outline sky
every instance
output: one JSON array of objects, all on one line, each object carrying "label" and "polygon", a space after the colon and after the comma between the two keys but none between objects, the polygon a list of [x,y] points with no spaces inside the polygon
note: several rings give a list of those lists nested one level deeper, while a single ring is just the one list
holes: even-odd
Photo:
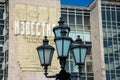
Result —
[{"label": "sky", "polygon": [[61,0],[61,4],[67,5],[78,6],[87,6],[94,0]]}]

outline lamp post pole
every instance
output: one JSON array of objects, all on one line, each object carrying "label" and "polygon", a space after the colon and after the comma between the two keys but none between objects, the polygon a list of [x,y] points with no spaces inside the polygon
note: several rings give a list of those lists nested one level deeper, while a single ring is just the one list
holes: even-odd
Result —
[{"label": "lamp post pole", "polygon": [[58,56],[59,61],[61,66],[61,71],[57,74],[52,76],[48,76],[48,66],[52,65],[51,64],[52,59],[54,52],[55,48],[48,44],[49,42],[49,40],[48,40],[46,35],[45,38],[43,41],[43,45],[37,47],[37,49],[41,65],[44,67],[45,73],[44,73],[47,78],[56,78],[56,80],[70,80],[70,77],[75,77],[70,75],[72,74],[69,73],[65,70],[66,60],[68,57],[69,52],[71,52],[73,55],[76,65],[78,65],[79,69],[79,76],[74,76],[76,77],[80,77],[81,73],[81,65],[84,65],[85,57],[86,57],[87,45],[84,45],[81,39],[80,40],[80,36],[77,36],[79,37],[75,40],[77,41],[73,41],[71,37],[69,37],[70,28],[66,25],[64,25],[64,20],[63,22],[61,17],[59,23],[58,21],[59,25],[58,26],[53,28],[53,30],[55,37],[54,41],[55,43]]}]

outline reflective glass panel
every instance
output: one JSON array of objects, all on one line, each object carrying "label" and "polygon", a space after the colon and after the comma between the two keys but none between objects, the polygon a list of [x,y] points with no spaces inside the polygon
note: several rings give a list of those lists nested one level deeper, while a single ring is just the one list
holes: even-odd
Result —
[{"label": "reflective glass panel", "polygon": [[51,59],[51,49],[45,49],[45,64],[50,64],[50,59],[51,61],[50,57]]},{"label": "reflective glass panel", "polygon": [[66,56],[68,56],[68,52],[70,47],[71,41],[69,40],[64,40],[64,46],[63,44],[64,48],[63,50],[64,56],[68,57]]},{"label": "reflective glass panel", "polygon": [[44,60],[43,49],[41,49],[37,52],[39,53],[39,57],[41,64],[44,64]]},{"label": "reflective glass panel", "polygon": [[81,62],[84,63],[85,61],[86,52],[86,48],[81,48]]},{"label": "reflective glass panel", "polygon": [[55,43],[56,41],[56,46],[58,53],[57,51],[58,55],[58,56],[62,56],[62,48],[63,44],[62,46],[62,40],[56,40]]}]

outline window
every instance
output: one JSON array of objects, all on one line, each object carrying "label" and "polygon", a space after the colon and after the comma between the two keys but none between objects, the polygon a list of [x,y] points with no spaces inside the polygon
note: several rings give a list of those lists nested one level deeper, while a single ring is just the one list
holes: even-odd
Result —
[{"label": "window", "polygon": [[90,17],[88,16],[84,16],[84,25],[90,25]]},{"label": "window", "polygon": [[105,10],[102,10],[102,20],[106,20],[105,17]]},{"label": "window", "polygon": [[107,10],[107,21],[110,21],[110,10]]},{"label": "window", "polygon": [[0,47],[0,52],[4,51],[3,50],[3,47]]},{"label": "window", "polygon": [[93,72],[93,66],[92,68],[93,63],[91,62],[86,62],[86,68],[87,72]]},{"label": "window", "polygon": [[90,32],[84,32],[84,41],[91,41],[90,38]]},{"label": "window", "polygon": [[[73,40],[76,40],[77,36],[80,35],[80,38],[84,41],[90,42],[91,41],[90,36],[91,32],[90,34],[90,12],[89,10],[79,9],[79,8],[77,9],[73,8],[75,9],[70,8],[66,9],[65,7],[65,10],[62,8],[61,15],[62,13],[62,17],[65,17],[62,19],[68,23],[65,24],[68,24],[71,30],[69,34],[70,38],[71,36]],[[92,74],[93,74],[92,65],[93,65],[92,60],[92,55],[90,51],[91,51],[91,47],[89,50],[90,50],[88,54],[86,60],[87,58],[86,62],[85,67],[84,66],[82,70],[84,73],[84,75],[80,76],[83,78],[72,78],[72,80],[92,80],[90,79],[95,80],[93,79],[93,75],[91,76],[87,75],[87,71],[91,73]],[[73,58],[73,54],[72,56],[69,52],[69,58],[67,59],[66,66],[66,70],[72,73],[74,73],[78,72],[78,66],[76,66]],[[63,10],[66,11],[66,12],[63,13]],[[87,78],[88,77],[90,78]]]},{"label": "window", "polygon": [[69,15],[69,24],[75,24],[75,15]]},{"label": "window", "polygon": [[0,9],[0,18],[3,19],[3,15],[4,11],[3,9]]},{"label": "window", "polygon": [[1,48],[4,44],[4,42],[2,41],[0,41],[0,46]]},{"label": "window", "polygon": [[83,25],[77,25],[77,30],[83,30]]},{"label": "window", "polygon": [[112,21],[115,21],[116,19],[115,11],[112,11]]},{"label": "window", "polygon": [[[5,65],[8,64],[8,59],[6,59],[7,54],[6,56],[5,51],[8,50],[8,49],[5,50],[4,46],[5,44],[4,36],[5,38],[4,34],[3,36],[4,31],[7,32],[7,29],[4,30],[4,27],[8,28],[8,21],[9,23],[8,14],[9,11],[8,6],[8,0],[5,0],[5,4],[4,2],[1,2],[1,0],[0,1],[0,80],[4,80],[2,79],[7,80],[8,75],[7,70],[8,72],[8,67]],[[8,33],[7,35],[9,35]]]},{"label": "window", "polygon": [[67,23],[67,15],[66,14],[62,14],[61,16],[64,22]]},{"label": "window", "polygon": [[117,12],[117,21],[120,22],[120,10],[118,11]]},{"label": "window", "polygon": [[[119,57],[119,52],[120,52],[119,48],[119,44],[120,42],[117,40],[119,40],[118,37],[119,39],[118,35],[120,30],[118,23],[119,25],[120,20],[120,16],[119,13],[120,15],[120,10],[119,11],[116,5],[112,5],[110,4],[108,5],[103,5],[102,8],[102,19],[103,19],[102,23],[104,23],[103,26],[103,32],[104,38],[103,36],[104,51],[105,59],[106,75],[106,80],[117,80],[119,79],[117,75],[118,74],[117,71],[119,72],[117,68],[118,68],[120,63],[119,60],[120,62]],[[104,19],[107,18],[106,20]],[[104,29],[107,28],[106,30]],[[118,7],[120,8],[120,6]]]},{"label": "window", "polygon": [[3,32],[4,26],[0,25],[0,35],[3,35]]},{"label": "window", "polygon": [[77,21],[76,19],[77,23],[78,24],[82,24],[82,16],[81,15],[77,15],[76,17]]},{"label": "window", "polygon": [[75,31],[75,25],[69,25],[69,28],[70,26],[71,31]]}]

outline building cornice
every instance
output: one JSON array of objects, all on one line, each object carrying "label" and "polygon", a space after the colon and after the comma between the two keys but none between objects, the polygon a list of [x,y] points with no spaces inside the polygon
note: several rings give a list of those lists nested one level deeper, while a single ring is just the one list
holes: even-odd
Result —
[{"label": "building cornice", "polygon": [[120,5],[120,2],[116,2],[110,1],[112,2],[108,1],[101,1],[102,4],[106,4],[115,5]]},{"label": "building cornice", "polygon": [[90,8],[88,7],[81,6],[77,6],[65,5],[61,5],[61,8],[68,8],[77,9],[81,9],[90,10]]},{"label": "building cornice", "polygon": [[94,9],[96,5],[96,1],[94,0],[88,7],[91,9],[89,10],[93,10]]}]

